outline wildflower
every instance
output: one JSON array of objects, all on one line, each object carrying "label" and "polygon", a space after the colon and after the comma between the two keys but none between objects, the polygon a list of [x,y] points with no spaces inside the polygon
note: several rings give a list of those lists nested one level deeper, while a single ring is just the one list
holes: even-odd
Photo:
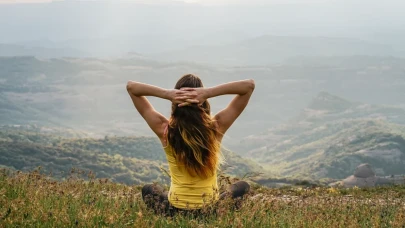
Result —
[{"label": "wildflower", "polygon": [[333,188],[329,188],[328,191],[330,193],[336,194],[338,192],[337,189],[332,187]]}]

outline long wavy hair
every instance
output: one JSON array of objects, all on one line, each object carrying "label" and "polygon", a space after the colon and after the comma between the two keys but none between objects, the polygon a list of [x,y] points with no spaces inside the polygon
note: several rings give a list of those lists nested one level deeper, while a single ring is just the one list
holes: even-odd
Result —
[{"label": "long wavy hair", "polygon": [[[210,105],[208,101],[201,104],[191,104],[183,107],[179,107],[175,104],[172,104],[172,111],[167,134],[169,146],[172,148],[176,161],[180,166],[185,168],[188,173],[192,176],[197,175],[202,178],[206,178],[214,175],[221,161],[220,148],[220,142],[216,139],[219,133],[216,128],[214,121],[211,116],[210,111]],[[175,89],[179,89],[183,87],[195,88],[204,86],[200,78],[192,74],[188,74],[181,77],[175,85]]]}]

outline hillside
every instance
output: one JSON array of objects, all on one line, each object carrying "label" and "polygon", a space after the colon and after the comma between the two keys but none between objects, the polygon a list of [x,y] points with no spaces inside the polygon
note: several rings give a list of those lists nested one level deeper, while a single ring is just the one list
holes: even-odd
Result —
[{"label": "hillside", "polygon": [[[91,171],[95,173],[97,178],[108,178],[116,182],[120,182],[128,184],[136,184],[155,181],[163,183],[167,183],[170,180],[161,167],[167,170],[166,158],[159,142],[155,138],[149,137],[106,137],[103,139],[83,138],[65,137],[59,135],[55,135],[54,132],[44,132],[37,128],[13,127],[2,127],[0,130],[0,165],[23,171],[30,171],[42,166],[41,171],[45,173],[52,173],[52,176],[59,178],[66,178],[69,174],[72,168],[87,171]],[[223,153],[226,160],[226,167],[223,167],[224,172],[231,175],[242,176],[251,172],[264,172],[262,168],[254,162],[244,158],[224,149]]]},{"label": "hillside", "polygon": [[310,102],[309,106],[302,113],[287,124],[271,129],[261,135],[253,135],[245,139],[242,143],[248,152],[243,155],[253,159],[271,171],[279,173],[281,176],[308,177],[315,179],[328,178],[340,179],[351,175],[356,166],[362,163],[368,163],[376,168],[377,174],[382,175],[405,174],[405,128],[404,123],[405,113],[403,109],[384,106],[370,105],[349,101],[327,93],[322,92]]},{"label": "hillside", "polygon": [[[272,189],[253,185],[245,199],[238,203],[239,209],[235,210],[235,203],[228,200],[221,201],[215,208],[208,207],[203,209],[203,215],[195,216],[184,214],[178,214],[172,218],[154,214],[152,210],[148,209],[142,201],[141,194],[141,186],[130,186],[93,179],[87,182],[80,179],[73,178],[60,182],[51,180],[46,176],[40,175],[36,172],[12,174],[0,169],[0,205],[1,227],[76,227],[137,227],[141,228],[158,227],[183,227],[187,228],[202,227],[350,227],[405,227],[405,206],[405,192],[403,186],[393,186],[381,188],[358,189],[346,189],[319,187],[314,188],[294,187],[287,187],[280,189]],[[221,182],[220,188],[226,187],[225,183]]]},{"label": "hillside", "polygon": [[[255,79],[257,86],[248,107],[227,133],[224,143],[235,152],[239,149],[235,142],[243,138],[283,123],[295,116],[299,111],[305,108],[308,101],[322,91],[329,91],[338,96],[343,96],[350,100],[356,100],[365,103],[404,106],[405,77],[403,77],[404,59],[390,57],[348,56],[325,58],[300,58],[278,65],[225,67],[216,67],[188,62],[175,62],[167,63],[150,60],[135,53],[124,58],[108,59],[87,58],[83,59],[70,58],[42,59],[31,57],[0,57],[0,125],[14,124],[19,125],[33,124],[61,128],[69,128],[90,133],[92,137],[103,137],[107,135],[127,136],[134,135],[152,135],[153,133],[134,109],[125,87],[128,80],[135,80],[171,89],[181,75],[192,72],[200,76],[207,87],[230,81],[251,78]],[[212,112],[216,113],[227,105],[231,96],[222,96],[211,100]],[[159,99],[150,99],[157,110],[166,116],[170,115],[170,103]]]},{"label": "hillside", "polygon": [[218,64],[235,66],[254,65],[266,65],[283,62],[287,59],[298,56],[344,56],[360,55],[385,56],[396,52],[388,45],[384,45],[376,43],[372,43],[361,40],[346,38],[289,36],[280,36],[264,35],[262,36],[253,38],[231,44],[211,46],[193,46],[177,50],[159,53],[152,56],[156,59],[168,61],[194,61],[209,64]]},{"label": "hillside", "polygon": [[72,57],[84,57],[89,55],[82,51],[76,49],[70,48],[51,48],[31,46],[11,44],[0,43],[0,56],[4,57],[5,56],[35,56],[41,58],[49,58]]},{"label": "hillside", "polygon": [[[344,141],[344,130],[361,130],[365,120],[379,121],[377,132],[390,135],[397,127],[380,121],[402,125],[405,121],[404,103],[403,94],[405,87],[403,73],[404,59],[389,57],[376,57],[362,56],[319,58],[297,58],[281,65],[266,66],[216,67],[186,62],[165,63],[151,60],[135,54],[123,59],[77,59],[73,58],[53,59],[40,59],[33,57],[0,57],[0,125],[35,125],[52,129],[62,129],[58,132],[63,139],[64,129],[70,129],[81,134],[70,138],[102,138],[106,135],[112,138],[127,137],[133,135],[152,135],[151,131],[134,108],[125,89],[125,85],[128,80],[137,80],[168,88],[185,72],[195,72],[201,76],[206,86],[210,86],[227,81],[250,77],[255,79],[257,86],[248,107],[227,133],[224,139],[225,147],[238,154],[250,158],[283,176],[304,175],[313,172],[304,167],[316,161],[301,161],[299,165],[290,161],[273,165],[270,158],[273,154],[272,147],[278,153],[298,149],[294,154],[306,151],[300,147],[316,142],[320,143],[320,150],[325,151],[331,140]],[[170,102],[154,99],[150,99],[156,109],[166,116],[170,115]],[[222,108],[229,102],[230,96],[211,99],[213,114]],[[312,178],[340,177],[316,171]],[[310,146],[305,146],[312,153],[319,150]],[[391,174],[392,170],[381,170],[381,174]],[[89,143],[89,139],[81,139],[83,144]],[[76,146],[79,140],[66,146]],[[333,95],[320,91],[332,91]],[[275,156],[277,162],[284,160]],[[393,133],[393,139],[400,133]]]}]

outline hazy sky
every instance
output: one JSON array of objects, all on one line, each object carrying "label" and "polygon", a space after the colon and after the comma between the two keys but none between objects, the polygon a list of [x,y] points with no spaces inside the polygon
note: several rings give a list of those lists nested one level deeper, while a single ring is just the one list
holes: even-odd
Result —
[{"label": "hazy sky", "polygon": [[[53,41],[60,42],[68,42],[63,45],[70,47],[89,46],[82,40],[86,40],[93,45],[96,39],[105,48],[105,42],[110,43],[114,48],[117,43],[130,42],[136,37],[139,48],[144,47],[153,40],[157,43],[174,48],[173,42],[189,45],[212,43],[232,42],[268,34],[282,36],[320,36],[357,38],[385,43],[397,43],[402,45],[405,35],[405,19],[403,11],[405,7],[405,0],[245,0],[82,0],[0,0],[0,43],[20,43],[51,47]],[[219,5],[223,6],[208,7],[204,5]],[[155,5],[138,4],[135,3],[147,3]],[[39,2],[49,2],[44,5]]]},{"label": "hazy sky", "polygon": [[0,0],[0,4],[5,4],[20,3],[37,3],[50,2],[53,0]]},{"label": "hazy sky", "polygon": [[[149,3],[151,2],[156,3],[181,2],[192,3],[196,3],[206,5],[214,5],[235,4],[275,4],[284,3],[282,4],[289,3],[310,3],[317,2],[334,1],[332,0],[125,0],[127,1],[134,2]],[[49,2],[56,1],[54,0],[0,0],[0,4],[25,3],[38,3]],[[68,0],[55,0],[58,1],[70,1]],[[101,1],[99,0],[91,0],[94,1]],[[113,1],[117,1],[119,0],[115,0]]]}]

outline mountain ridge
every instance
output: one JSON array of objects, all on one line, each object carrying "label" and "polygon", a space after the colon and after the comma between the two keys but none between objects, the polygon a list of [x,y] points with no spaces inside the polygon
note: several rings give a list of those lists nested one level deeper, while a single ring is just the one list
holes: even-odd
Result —
[{"label": "mountain ridge", "polygon": [[304,109],[299,115],[288,123],[272,128],[262,134],[249,136],[240,143],[249,151],[241,154],[246,157],[251,158],[273,173],[277,173],[282,176],[297,177],[309,177],[314,179],[331,178],[337,179],[346,177],[358,165],[362,163],[370,163],[378,169],[381,175],[405,174],[405,110],[387,106],[369,105],[358,102],[352,102],[325,92],[321,92],[309,104],[309,108]]},{"label": "mountain ridge", "polygon": [[253,38],[251,38],[241,41],[224,45],[195,45],[180,49],[151,55],[153,58],[161,60],[182,61],[186,60],[209,64],[216,64],[220,61],[222,65],[267,65],[277,63],[281,63],[287,59],[299,56],[318,56],[361,55],[388,56],[393,52],[392,48],[387,45],[378,44],[351,38],[341,38],[314,36],[285,36],[263,35]]},{"label": "mountain ridge", "polygon": [[[2,126],[0,133],[0,164],[17,170],[30,171],[40,166],[42,171],[47,173],[52,172],[54,177],[59,178],[65,178],[72,168],[81,169],[87,172],[91,171],[96,174],[96,178],[108,178],[116,182],[122,182],[128,184],[135,184],[158,181],[164,183],[168,183],[169,179],[164,170],[168,170],[166,159],[161,145],[155,137],[106,137],[102,139],[86,138],[86,134],[81,138],[76,138],[77,135],[82,135],[74,132],[64,132],[59,130],[62,134],[58,135],[48,129],[45,132],[38,128],[33,127],[27,128],[23,126],[17,127],[8,127]],[[223,172],[227,174],[241,177],[246,174],[253,173],[263,173],[264,169],[252,161],[241,157],[228,150],[223,149],[222,152],[226,160]]]}]

